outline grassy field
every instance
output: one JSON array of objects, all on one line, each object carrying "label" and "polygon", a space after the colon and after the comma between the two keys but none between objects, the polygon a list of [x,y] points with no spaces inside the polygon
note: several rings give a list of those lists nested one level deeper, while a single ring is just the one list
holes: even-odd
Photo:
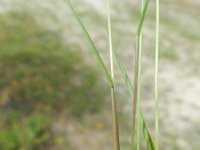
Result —
[{"label": "grassy field", "polygon": [[0,38],[1,42],[0,49],[0,79],[1,77],[0,84],[1,96],[0,105],[1,109],[0,114],[0,128],[1,132],[0,139],[0,149],[41,149],[51,147],[60,143],[66,142],[67,134],[56,133],[56,129],[53,129],[54,123],[58,121],[60,117],[64,121],[68,118],[80,119],[85,114],[96,114],[104,106],[106,94],[104,87],[96,69],[91,65],[85,61],[81,53],[76,50],[73,47],[69,48],[62,40],[59,33],[52,30],[45,29],[45,27],[38,24],[35,20],[32,15],[25,11],[17,12],[12,12],[2,14],[0,20]]},{"label": "grassy field", "polygon": [[[199,67],[200,61],[199,57],[200,39],[200,27],[199,10],[200,4],[198,0],[163,0],[161,3],[161,32],[159,78],[160,119],[160,145],[163,145],[162,150],[197,150],[200,146],[198,141],[200,128],[199,127],[200,108],[199,95],[200,71]],[[45,35],[48,35],[45,42],[41,42],[44,49],[49,49],[53,53],[45,51],[41,53],[49,58],[32,60],[29,65],[38,61],[43,61],[40,72],[47,67],[52,67],[56,71],[51,75],[54,76],[58,71],[60,75],[65,73],[56,70],[58,65],[66,68],[61,64],[66,64],[64,53],[65,45],[60,47],[61,43],[67,43],[67,49],[74,51],[80,51],[83,55],[86,62],[97,68],[97,63],[83,39],[80,31],[68,8],[67,4],[65,0],[57,0],[56,2],[52,0],[41,1],[37,0],[30,0],[28,4],[25,0],[0,0],[1,22],[1,27],[8,16],[6,13],[14,10],[27,12],[37,21],[37,28],[44,28]],[[56,135],[60,133],[67,133],[67,140],[72,147],[69,149],[83,150],[85,149],[110,150],[112,145],[111,140],[110,125],[110,116],[107,115],[109,109],[102,109],[101,113],[94,115],[85,115],[81,123],[75,119],[63,120],[63,114],[59,117],[57,122],[52,126],[56,131]],[[125,1],[113,1],[111,10],[113,25],[113,37],[114,47],[124,61],[129,74],[132,80],[135,37],[139,11],[139,1],[123,0]],[[155,22],[155,6],[154,2],[150,2],[145,23],[144,32],[144,43],[142,63],[142,106],[148,125],[153,133],[154,121],[153,85],[154,44]],[[77,9],[92,37],[96,43],[104,60],[109,66],[106,26],[106,1],[78,0],[74,0],[73,5]],[[131,99],[128,95],[119,70],[116,71],[116,83],[120,112],[120,131],[122,148],[127,149],[130,143],[130,135]],[[15,73],[17,72],[12,69],[19,65],[17,60],[27,58],[20,58],[19,53],[15,56],[2,52],[3,47],[10,49],[4,41],[1,45],[1,68],[10,69]],[[6,90],[5,85],[9,83],[13,84],[11,89],[15,90],[16,82],[9,79],[10,81],[1,78],[1,91]],[[25,53],[27,57],[36,57],[40,51],[33,50],[29,53]],[[26,19],[22,18],[20,23],[20,28],[27,28],[30,23],[26,23]],[[60,55],[55,53],[53,47],[59,47],[62,52]],[[66,145],[62,137],[55,140],[62,145]],[[9,77],[10,73],[0,71],[2,77]],[[9,67],[10,62],[6,57],[11,57],[15,65]],[[91,78],[95,81],[95,77],[90,77],[86,71],[84,75],[86,79]],[[60,39],[53,45],[49,45],[52,39]],[[50,55],[58,57],[53,61],[49,60]],[[44,92],[31,96],[32,99],[39,94],[45,97]],[[50,98],[61,96],[55,92],[55,95],[50,95]],[[4,37],[2,33],[7,34],[3,28],[0,37]],[[12,29],[18,31],[17,27],[15,24]],[[23,88],[27,89],[28,84],[24,84]],[[36,78],[37,82],[44,81]],[[22,69],[26,66],[20,65]],[[66,84],[65,78],[61,76]],[[44,86],[38,88],[46,89]],[[19,95],[20,91],[15,92]],[[27,65],[28,72],[30,68]],[[20,69],[17,75],[20,74]],[[33,89],[36,86],[32,85]],[[87,95],[89,97],[90,91]]]}]

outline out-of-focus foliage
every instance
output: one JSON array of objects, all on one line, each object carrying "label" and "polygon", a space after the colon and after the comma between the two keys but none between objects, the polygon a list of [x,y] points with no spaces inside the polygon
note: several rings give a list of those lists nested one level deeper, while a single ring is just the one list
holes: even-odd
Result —
[{"label": "out-of-focus foliage", "polygon": [[38,149],[47,144],[52,144],[53,138],[51,131],[52,118],[63,112],[71,116],[79,117],[85,113],[92,112],[92,113],[97,112],[103,103],[103,95],[105,96],[101,83],[99,81],[97,72],[83,60],[81,54],[68,48],[62,41],[58,33],[44,28],[37,23],[32,16],[26,13],[10,13],[1,16],[0,21],[0,104],[1,112],[0,117],[0,128],[1,132],[0,137],[0,149]]},{"label": "out-of-focus foliage", "polygon": [[7,113],[3,115],[1,115],[0,121],[1,119],[0,127],[1,131],[0,138],[0,149],[10,150],[15,149],[41,149],[45,146],[48,146],[49,143],[50,145],[52,140],[52,136],[50,128],[51,128],[50,119],[47,115],[40,114],[35,112],[30,115],[26,116],[21,114],[14,111],[9,112],[5,111],[1,111],[1,113]]}]

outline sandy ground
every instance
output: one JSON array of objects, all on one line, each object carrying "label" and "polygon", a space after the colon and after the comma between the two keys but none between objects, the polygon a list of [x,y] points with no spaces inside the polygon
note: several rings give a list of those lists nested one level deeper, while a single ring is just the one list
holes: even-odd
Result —
[{"label": "sandy ground", "polygon": [[[200,0],[177,0],[176,2],[172,0],[163,0],[161,3],[161,30],[160,53],[159,80],[160,119],[160,145],[163,150],[197,150],[200,146],[198,140],[200,133],[200,75],[200,51],[199,53],[200,45],[200,20],[199,16]],[[62,30],[64,42],[70,45],[80,45],[90,59],[93,55],[89,52],[85,43],[81,38],[81,33],[76,23],[69,12],[67,4],[65,0],[31,0],[27,1],[23,0],[0,0],[0,12],[3,13],[14,9],[19,11],[24,9],[30,11],[35,15],[36,19],[47,27],[57,30]],[[112,2],[113,35],[115,48],[122,57],[125,63],[128,72],[132,80],[133,59],[135,39],[135,33],[137,24],[139,9],[139,4],[137,1],[125,0],[121,1],[117,0]],[[145,117],[152,132],[154,124],[153,120],[154,116],[153,88],[154,50],[155,16],[154,12],[155,4],[151,1],[144,29],[144,39],[142,73],[142,106]],[[77,122],[68,123],[66,130],[70,136],[71,145],[74,145],[72,149],[78,150],[91,149],[102,150],[107,150],[111,149],[111,137],[108,127],[104,122],[105,119],[103,114],[100,118],[97,117],[91,118],[100,122],[91,127],[95,129],[92,133],[90,127],[92,123],[86,121],[91,119],[86,119],[84,126],[80,126]],[[102,55],[105,60],[108,58],[106,28],[106,1],[82,0],[74,0],[73,3],[75,7],[79,12],[91,35],[99,48]],[[131,108],[131,98],[127,96],[127,92],[123,83],[119,70],[116,70],[116,77],[119,95],[124,98],[118,101],[125,101],[122,110],[125,117],[121,118],[126,119],[123,123],[128,123],[128,118],[130,118]],[[122,129],[121,133],[123,137],[121,142],[124,150],[128,147],[130,140],[126,130]],[[125,124],[121,128],[130,126]],[[60,125],[55,125],[58,129]]]}]

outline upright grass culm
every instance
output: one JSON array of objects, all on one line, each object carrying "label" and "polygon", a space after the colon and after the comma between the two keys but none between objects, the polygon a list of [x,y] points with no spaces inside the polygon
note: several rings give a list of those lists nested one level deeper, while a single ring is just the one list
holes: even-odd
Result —
[{"label": "upright grass culm", "polygon": [[[133,87],[131,83],[130,79],[127,73],[124,65],[116,51],[113,49],[115,60],[116,58],[117,65],[118,65],[123,76],[124,81],[127,88],[131,97],[134,95],[133,91],[134,93]],[[149,132],[143,116],[141,110],[140,115],[140,119],[141,117],[140,122],[141,120],[140,124],[141,130],[142,128],[143,135],[145,139],[147,146],[147,150],[154,150],[154,146],[153,141]],[[131,150],[134,150],[134,143],[132,143],[131,146]],[[133,137],[133,134],[132,135]]]},{"label": "upright grass culm", "polygon": [[[136,41],[135,58],[134,79],[134,83],[133,107],[133,116],[132,135],[132,148],[130,149],[134,150],[135,149],[134,145],[135,129],[135,125],[137,130],[136,134],[137,136],[136,140],[137,150],[141,149],[140,148],[140,128],[142,129],[144,129],[143,125],[146,123],[140,123],[145,121],[143,119],[141,116],[143,116],[139,113],[141,113],[140,106],[140,86],[141,66],[142,48],[142,29],[145,16],[149,1],[150,0],[146,0],[145,3],[142,1],[141,11],[141,15],[138,26],[137,30]],[[152,138],[145,138],[147,143],[148,147],[151,147],[153,150],[153,146],[150,146],[152,142],[152,141],[149,140]],[[144,130],[143,130],[143,134],[144,134]],[[151,135],[148,133],[147,131],[148,135]]]},{"label": "upright grass culm", "polygon": [[[126,86],[128,90],[131,97],[135,94],[134,93],[133,86],[129,77],[127,73],[124,65],[119,56],[115,50],[114,48],[113,50],[114,56],[118,66],[121,72]],[[141,110],[140,115],[140,126],[142,130],[143,134],[144,137],[147,145],[147,150],[154,150],[154,146],[153,141],[149,132],[143,116]],[[131,150],[135,150],[134,149],[133,131],[132,132],[132,139]]]},{"label": "upright grass culm", "polygon": [[155,52],[155,150],[158,150],[159,148],[159,140],[158,142],[159,138],[159,109],[158,92],[158,65],[159,49],[159,30],[160,14],[159,9],[160,1],[158,0],[156,0],[156,40],[155,47],[156,45]]},{"label": "upright grass culm", "polygon": [[114,150],[120,150],[119,136],[118,125],[118,121],[117,112],[115,95],[114,82],[113,83],[114,77],[114,71],[113,58],[112,41],[111,28],[110,9],[110,3],[108,0],[108,23],[109,41],[110,56],[111,72],[111,76],[107,69],[104,62],[103,61],[92,39],[91,38],[79,16],[71,4],[70,0],[69,2],[68,0],[68,4],[71,10],[79,25],[83,33],[85,39],[90,47],[92,51],[95,55],[98,62],[104,73],[104,75],[108,82],[111,88],[112,112],[112,118],[113,122],[112,124],[113,132],[113,136]]},{"label": "upright grass culm", "polygon": [[[137,126],[137,142],[135,143],[137,143],[136,147],[137,145],[137,150],[140,150],[140,119],[141,121],[140,114],[140,104],[141,106],[140,102],[141,86],[141,67],[142,51],[142,41],[143,29],[143,25],[141,25],[141,31],[138,33],[137,38],[137,42],[138,42],[137,44],[136,55],[137,53],[136,57],[137,57],[136,61],[138,62],[136,62],[137,68],[136,66],[137,72],[136,70],[137,76],[137,81],[134,82],[137,82],[137,90],[134,92],[137,93],[136,98],[136,110]],[[143,9],[144,5],[144,0],[142,0],[141,5],[141,14],[142,14],[144,7]]]},{"label": "upright grass culm", "polygon": [[[141,50],[142,46],[142,29],[145,18],[146,11],[148,6],[149,0],[143,1],[145,0],[142,0],[142,5],[141,14],[138,25],[137,30],[136,40],[135,63],[134,81],[134,85],[132,85],[125,68],[119,56],[115,50],[113,49],[112,40],[111,24],[110,5],[110,0],[107,0],[107,5],[108,15],[107,17],[109,49],[110,55],[110,65],[111,75],[107,69],[105,64],[102,59],[95,45],[81,20],[79,16],[72,6],[70,2],[69,3],[70,8],[80,27],[83,33],[83,35],[90,48],[94,54],[104,73],[104,75],[108,82],[110,86],[111,90],[112,113],[112,117],[113,123],[112,122],[113,134],[113,149],[116,150],[120,150],[119,134],[118,127],[118,122],[116,102],[115,96],[114,73],[113,56],[114,56],[117,63],[123,76],[126,85],[130,94],[133,98],[133,116],[132,139],[131,150],[135,150],[135,129],[137,129],[137,139],[136,144],[137,150],[140,150],[140,135],[142,130],[142,132],[147,146],[147,150],[155,150],[154,146],[153,141],[150,134],[140,108],[140,92],[141,60],[142,54]],[[155,121],[157,125],[156,126],[157,130],[154,131],[158,134],[158,109],[157,111],[157,121]],[[156,83],[157,83],[157,75],[155,75],[155,82]],[[155,95],[157,95],[156,93],[157,87],[155,84]],[[158,142],[158,135],[157,138],[155,136],[155,144],[156,142],[156,138]],[[158,51],[155,56],[158,57]],[[158,65],[158,60],[156,60],[156,64]],[[158,108],[158,103],[156,103],[156,107]],[[158,37],[157,37],[157,41],[160,38]],[[136,119],[136,115],[137,113],[137,117]],[[158,41],[157,42],[156,44],[158,44]],[[159,24],[156,25],[159,26]]]},{"label": "upright grass culm", "polygon": [[107,0],[107,9],[108,13],[107,11],[108,16],[107,14],[108,31],[109,43],[110,59],[110,65],[111,75],[113,82],[113,86],[111,86],[111,90],[112,106],[112,120],[113,136],[113,142],[114,150],[120,150],[119,132],[118,125],[117,109],[115,96],[115,92],[114,77],[114,71],[113,54],[112,37],[111,25],[111,21],[110,6],[110,0]]}]

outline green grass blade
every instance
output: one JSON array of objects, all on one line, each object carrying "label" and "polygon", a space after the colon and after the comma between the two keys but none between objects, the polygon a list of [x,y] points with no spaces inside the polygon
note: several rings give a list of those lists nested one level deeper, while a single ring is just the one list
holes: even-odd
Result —
[{"label": "green grass blade", "polygon": [[142,128],[143,135],[146,141],[147,145],[147,150],[155,150],[154,145],[149,132],[148,131],[147,127],[144,121],[144,119],[142,115],[142,113],[140,113],[141,115],[140,125]]},{"label": "green grass blade", "polygon": [[160,1],[158,0],[156,0],[156,42],[155,46],[156,44],[155,53],[155,150],[158,150],[159,147],[158,143],[159,145],[159,109],[158,92],[158,63],[159,47],[159,26],[160,18],[159,9]]},{"label": "green grass blade", "polygon": [[[124,65],[120,59],[120,58],[116,51],[114,50],[113,49],[114,54],[117,64],[118,65],[123,76],[124,80],[125,83],[127,88],[128,88],[129,93],[131,96],[135,95],[133,91],[134,91],[135,88],[133,88],[132,84],[128,75],[124,66]],[[142,130],[143,134],[144,137],[147,144],[147,150],[155,150],[152,138],[151,137],[150,133],[145,122],[144,118],[142,114],[142,111],[140,111],[140,126]],[[142,27],[144,20],[147,8],[149,1],[150,0],[146,0],[144,8],[141,14],[141,18],[138,26],[137,34],[140,34],[141,32]],[[134,140],[132,140],[132,145],[131,149],[134,150]],[[134,130],[132,134],[132,139],[134,139],[133,137],[135,133]],[[138,46],[139,45],[136,45],[136,50]]]},{"label": "green grass blade", "polygon": [[113,85],[113,81],[111,76],[108,71],[99,53],[95,45],[88,32],[84,25],[79,16],[69,1],[68,0],[69,8],[70,8],[72,13],[76,19],[83,33],[83,35],[88,44],[95,55],[99,64],[102,69],[105,76],[105,77],[110,85],[111,86]]},{"label": "green grass blade", "polygon": [[[126,85],[126,86],[128,89],[130,95],[133,96],[134,92],[133,94],[133,87],[130,79],[128,75],[124,66],[124,65],[120,59],[120,58],[116,51],[113,49],[115,59],[117,63],[117,65],[118,65],[123,76],[124,81]],[[153,141],[149,132],[143,116],[142,113],[142,112],[141,110],[140,116],[141,120],[140,121],[140,126],[142,127],[143,135],[146,141],[148,148],[149,146],[148,150],[154,150],[154,146]]]},{"label": "green grass blade", "polygon": [[[85,27],[76,11],[74,9],[70,2],[69,1],[69,5],[71,10],[79,25],[83,33],[84,37],[88,43],[91,49],[94,53],[101,67],[108,82],[111,86],[113,85],[113,81],[112,78],[107,69],[101,58],[99,53],[95,45]],[[124,65],[123,65],[115,51],[113,50],[114,51],[114,55],[117,61],[119,67],[123,75],[126,85],[129,90],[130,94],[133,95],[133,88],[129,78],[126,72]],[[140,114],[141,120],[141,124],[143,133],[146,141],[149,148],[149,150],[154,150],[154,146],[152,140],[151,135],[150,135],[147,127],[141,112]],[[140,32],[140,28],[139,28],[143,23],[144,19],[140,20],[140,21],[138,29],[138,33]],[[143,10],[142,16],[145,14]],[[145,8],[144,10],[146,11]]]},{"label": "green grass blade", "polygon": [[151,134],[145,134],[148,132],[145,132],[144,127],[145,126],[141,124],[142,118],[141,120],[141,116],[140,103],[140,99],[141,81],[141,68],[142,50],[142,30],[145,17],[148,6],[149,0],[146,0],[145,2],[142,0],[142,7],[141,16],[139,21],[137,33],[137,37],[136,56],[137,57],[136,61],[136,68],[135,70],[137,78],[135,78],[136,80],[134,81],[138,83],[135,83],[137,88],[136,87],[135,94],[136,94],[135,99],[134,101],[138,104],[136,104],[137,128],[137,150],[140,150],[140,128],[142,128],[143,134],[145,138],[147,144],[147,148],[149,149],[154,148],[152,144],[153,144],[152,139],[148,138],[147,137]]},{"label": "green grass blade", "polygon": [[[112,111],[112,118],[113,122],[112,120],[113,132],[113,142],[114,150],[120,150],[119,132],[118,125],[118,119],[117,110],[115,94],[115,86],[113,83],[113,86],[111,88]],[[114,69],[113,56],[113,52],[112,37],[111,24],[110,7],[110,0],[107,0],[107,4],[108,14],[107,18],[108,20],[107,19],[108,27],[109,46],[110,56],[110,63],[111,69],[110,67],[111,72],[111,76],[114,83]]]},{"label": "green grass blade", "polygon": [[137,31],[137,35],[139,36],[142,30],[142,28],[144,21],[146,13],[146,11],[148,7],[149,0],[146,0],[144,6],[143,10],[141,14],[141,15],[138,26]]},{"label": "green grass blade", "polygon": [[141,112],[140,107],[140,94],[141,86],[140,88],[141,80],[141,67],[142,49],[142,29],[145,16],[148,4],[148,1],[145,2],[145,7],[144,5],[144,1],[142,0],[141,15],[138,26],[136,40],[135,58],[134,78],[134,87],[133,104],[133,118],[132,135],[132,150],[133,148],[134,150],[135,129],[136,131],[136,144],[137,150],[140,150],[140,127],[141,129],[140,124],[141,117],[140,112]]},{"label": "green grass blade", "polygon": [[128,90],[131,96],[133,96],[133,87],[127,73],[124,65],[120,58],[120,57],[115,50],[114,48],[113,50],[114,56],[119,68],[121,72],[125,83],[127,88],[128,88]]}]

